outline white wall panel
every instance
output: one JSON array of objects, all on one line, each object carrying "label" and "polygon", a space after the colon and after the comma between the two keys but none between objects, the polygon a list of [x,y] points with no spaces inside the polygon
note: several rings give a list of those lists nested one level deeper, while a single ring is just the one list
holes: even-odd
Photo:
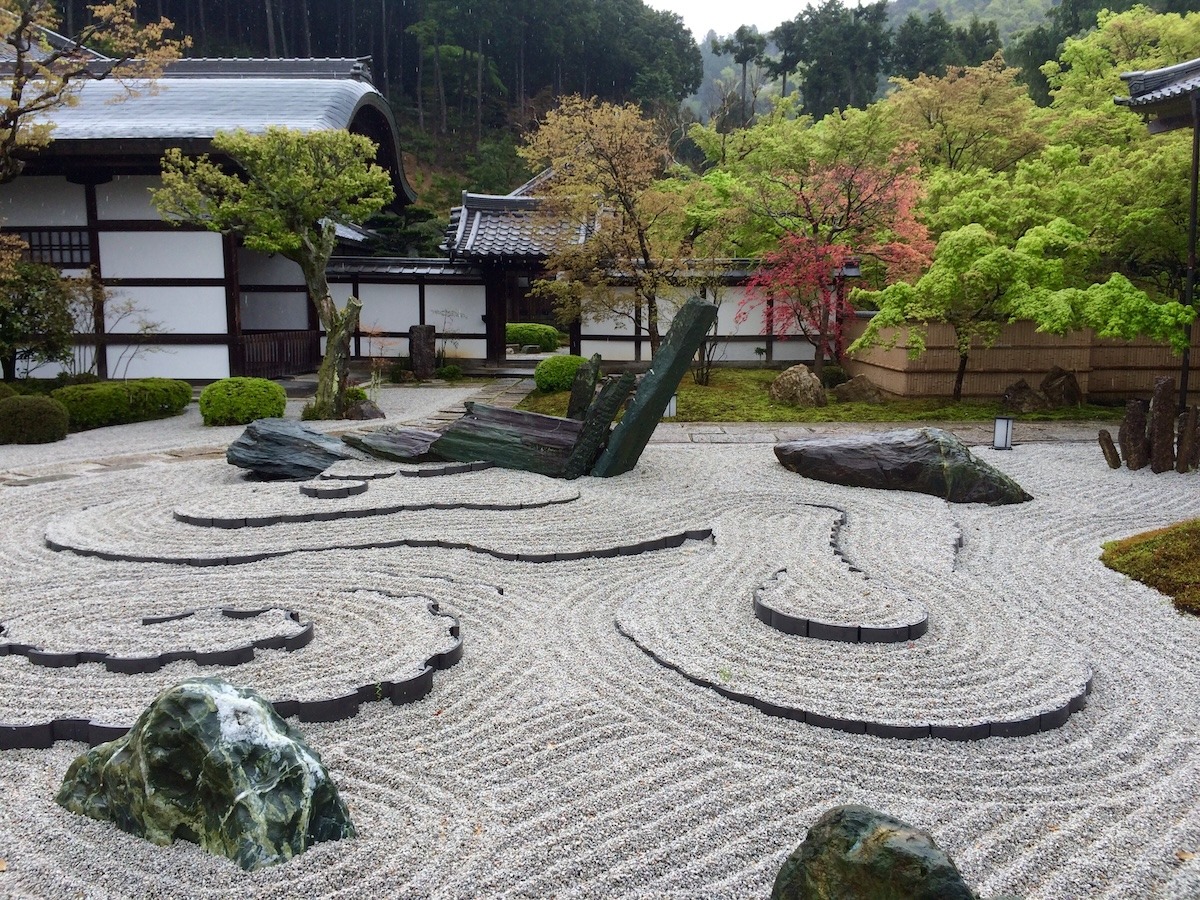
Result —
[{"label": "white wall panel", "polygon": [[223,278],[225,274],[221,236],[214,232],[113,232],[100,234],[101,271],[103,278]]},{"label": "white wall panel", "polygon": [[162,183],[158,176],[116,176],[110,182],[97,186],[97,211],[99,219],[159,220],[161,216],[150,200],[150,189],[161,187]]},{"label": "white wall panel", "polygon": [[773,361],[808,362],[814,359],[815,355],[814,347],[806,341],[799,340],[786,342],[776,341],[773,347]]},{"label": "white wall panel", "polygon": [[457,342],[449,341],[444,342],[439,338],[436,344],[437,349],[441,351],[444,345],[446,359],[448,363],[455,360],[474,359],[486,359],[487,347],[485,339],[458,339]]},{"label": "white wall panel", "polygon": [[743,287],[722,287],[719,294],[720,300],[718,307],[718,332],[725,335],[734,334],[757,334],[761,329],[758,324],[762,319],[751,311],[748,321],[739,325],[735,320],[740,309],[740,304],[745,292]]},{"label": "white wall panel", "polygon": [[[203,334],[228,332],[224,289],[219,287],[123,287],[110,290],[110,299],[106,306],[107,330],[112,333],[136,333],[140,328],[139,320],[158,323],[157,331],[185,334],[196,333]],[[133,304],[133,312],[122,316],[121,308],[126,301]]]},{"label": "white wall panel", "polygon": [[410,326],[420,324],[419,315],[420,308],[419,297],[419,287],[415,285],[361,284],[359,298],[364,305],[360,318],[364,329],[371,328],[383,331],[406,332]]},{"label": "white wall panel", "polygon": [[242,294],[240,302],[241,324],[243,330],[303,330],[308,328],[308,303],[306,294],[294,292],[252,292]]},{"label": "white wall panel", "polygon": [[240,248],[238,252],[239,280],[242,285],[277,285],[294,284],[302,286],[304,282],[302,273],[298,264],[278,254],[269,255]]},{"label": "white wall panel", "polygon": [[755,362],[765,362],[765,353],[761,355],[755,353],[755,349],[765,350],[765,340],[757,343],[739,342],[719,342],[714,360],[718,365],[724,362],[732,363]]},{"label": "white wall panel", "polygon": [[[589,340],[585,336],[581,342],[582,356],[589,359],[594,353],[599,353],[604,361],[633,361],[635,357],[634,344],[632,340],[607,341]],[[644,349],[648,355],[648,344]]]},{"label": "white wall panel", "polygon": [[0,219],[8,227],[85,227],[87,222],[85,187],[67,182],[63,177],[37,176],[26,176],[0,187]]},{"label": "white wall panel", "polygon": [[[485,288],[481,285],[426,285],[426,324],[433,324],[438,332],[446,331],[474,333],[482,332],[486,326],[481,316],[486,312],[486,301]],[[444,311],[449,311],[451,315],[446,315]]]},{"label": "white wall panel", "polygon": [[[224,378],[229,376],[228,349],[225,345],[196,345],[192,346],[164,345],[147,345],[143,347],[131,347],[127,345],[109,344],[107,351],[110,378],[125,378],[162,377],[202,380]],[[131,356],[131,350],[137,350],[136,354]]]}]

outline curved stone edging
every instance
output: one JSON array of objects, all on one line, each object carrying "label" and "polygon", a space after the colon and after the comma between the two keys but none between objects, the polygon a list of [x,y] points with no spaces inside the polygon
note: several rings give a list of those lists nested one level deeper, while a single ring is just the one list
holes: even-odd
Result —
[{"label": "curved stone edging", "polygon": [[[302,722],[327,722],[350,718],[357,714],[362,703],[389,699],[395,706],[419,701],[432,690],[434,672],[449,669],[463,657],[463,644],[458,616],[440,611],[437,601],[429,601],[428,608],[433,615],[452,620],[447,632],[455,639],[452,646],[429,657],[424,661],[421,671],[410,678],[395,682],[388,681],[365,684],[344,695],[315,701],[289,700],[272,701],[275,711],[284,718],[295,716]],[[68,740],[85,742],[91,746],[118,738],[128,732],[132,724],[111,724],[83,718],[64,718],[30,725],[11,725],[0,723],[0,751],[15,749],[48,749],[55,741]]]},{"label": "curved stone edging", "polygon": [[[762,586],[754,591],[752,606],[755,617],[765,624],[785,634],[823,640],[857,643],[893,643],[916,639],[928,632],[928,614],[917,622],[902,626],[880,627],[835,624],[783,612],[762,601]],[[809,503],[805,506],[833,511],[837,514],[830,530],[829,546],[836,557],[842,561],[852,573],[867,575],[845,553],[840,542],[841,532],[848,522],[848,513],[843,509],[834,505]],[[961,548],[961,532],[954,552]],[[775,578],[788,570],[783,569],[775,573]]]},{"label": "curved stone edging", "polygon": [[679,533],[630,545],[621,545],[595,550],[586,550],[550,553],[509,553],[467,543],[429,539],[400,539],[359,544],[332,544],[320,547],[298,548],[234,556],[185,558],[173,557],[148,557],[97,550],[79,549],[44,538],[46,548],[56,552],[70,552],[77,555],[109,561],[119,561],[141,563],[156,563],[202,567],[247,564],[296,554],[344,550],[370,550],[408,548],[429,548],[449,550],[465,550],[505,561],[542,563],[628,556],[678,547],[690,540],[709,540],[714,536],[711,528],[685,530]]},{"label": "curved stone edging", "polygon": [[365,474],[347,475],[321,473],[316,477],[321,480],[377,480],[394,477],[434,477],[467,473],[481,471],[495,467],[493,463],[484,461],[479,461],[468,463],[451,463],[427,465],[420,468],[407,470],[398,468],[393,471]]},{"label": "curved stone edging", "polygon": [[613,621],[617,631],[658,664],[678,674],[695,685],[711,689],[727,699],[750,706],[767,715],[854,734],[866,734],[882,738],[913,740],[931,737],[954,741],[972,741],[995,737],[1023,737],[1058,728],[1065,724],[1072,714],[1084,708],[1093,686],[1093,675],[1090,670],[1084,689],[1058,709],[1013,721],[988,722],[971,725],[900,725],[823,715],[792,706],[774,703],[752,695],[731,690],[707,679],[695,676],[661,657],[623,629],[619,622]]},{"label": "curved stone edging", "polygon": [[[785,634],[823,640],[856,643],[892,643],[918,639],[928,631],[928,614],[916,622],[905,625],[883,627],[835,624],[782,612],[762,600],[762,587],[755,589],[752,604],[754,615],[759,621]],[[777,572],[775,577],[787,570]]]},{"label": "curved stone edging", "polygon": [[400,504],[362,509],[338,510],[268,516],[254,516],[234,518],[193,516],[177,509],[172,511],[173,519],[183,524],[199,527],[233,530],[244,528],[266,527],[283,524],[302,524],[391,515],[403,512],[420,512],[432,510],[483,511],[505,512],[520,509],[540,509],[578,501],[577,496],[567,498],[518,504],[453,503],[437,502],[414,504]]},{"label": "curved stone edging", "polygon": [[324,499],[343,499],[365,493],[368,488],[368,481],[360,479],[339,479],[334,483],[306,483],[300,485],[299,492],[303,495],[311,498]]},{"label": "curved stone edging", "polygon": [[[207,651],[181,650],[146,656],[121,656],[93,651],[45,651],[30,645],[11,643],[0,643],[0,656],[23,655],[31,664],[51,668],[66,668],[88,663],[101,663],[110,672],[134,675],[155,672],[174,662],[188,661],[205,666],[236,666],[253,661],[257,649],[282,650],[290,652],[306,647],[314,637],[313,622],[304,623],[301,631],[291,636],[276,635],[221,650]],[[256,610],[220,609],[221,614],[232,619],[252,618],[278,608],[266,607]],[[195,614],[195,609],[178,614],[142,618],[142,625],[146,626],[185,619]],[[289,618],[300,625],[299,612],[284,609]]]}]

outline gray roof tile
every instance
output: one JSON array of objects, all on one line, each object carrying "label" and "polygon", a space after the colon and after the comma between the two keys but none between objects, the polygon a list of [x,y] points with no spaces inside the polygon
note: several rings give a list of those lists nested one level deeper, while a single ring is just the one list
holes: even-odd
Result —
[{"label": "gray roof tile", "polygon": [[461,206],[453,208],[444,246],[451,258],[484,261],[518,260],[535,261],[543,259],[563,240],[581,242],[586,236],[587,228],[564,222],[549,222],[538,214],[539,199],[531,196],[508,195],[504,196],[473,194],[463,191]]}]

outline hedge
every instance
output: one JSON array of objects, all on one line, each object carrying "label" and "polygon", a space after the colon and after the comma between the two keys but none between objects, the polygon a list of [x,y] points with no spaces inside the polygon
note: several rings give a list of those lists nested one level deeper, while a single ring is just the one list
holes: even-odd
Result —
[{"label": "hedge", "polygon": [[257,419],[281,417],[286,409],[286,394],[282,386],[268,379],[243,377],[231,377],[214,382],[204,389],[199,400],[200,411],[205,425],[232,425],[247,424]]},{"label": "hedge", "polygon": [[76,431],[169,417],[182,413],[192,399],[192,386],[184,381],[162,378],[148,378],[136,380],[103,382],[67,386],[54,390],[50,395],[67,409],[71,430]]},{"label": "hedge", "polygon": [[523,346],[528,345],[538,345],[540,352],[553,352],[558,348],[560,337],[559,331],[552,326],[533,323],[507,323],[505,337],[506,343]]}]

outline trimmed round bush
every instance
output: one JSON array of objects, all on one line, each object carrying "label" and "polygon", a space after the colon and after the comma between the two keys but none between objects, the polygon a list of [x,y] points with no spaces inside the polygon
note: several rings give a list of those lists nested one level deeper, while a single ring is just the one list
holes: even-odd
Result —
[{"label": "trimmed round bush", "polygon": [[286,407],[286,394],[281,385],[267,379],[243,377],[231,377],[214,382],[204,389],[199,400],[200,411],[205,425],[236,425],[247,424],[257,419],[281,417]]},{"label": "trimmed round bush", "polygon": [[535,369],[534,378],[537,387],[544,392],[567,390],[571,388],[577,371],[586,361],[583,357],[572,355],[556,355],[540,361]]},{"label": "trimmed round bush", "polygon": [[6,399],[13,396],[16,396],[18,393],[12,386],[4,382],[0,382],[0,400]]},{"label": "trimmed round bush", "polygon": [[64,439],[68,434],[69,414],[63,404],[49,397],[38,395],[13,395],[0,400],[0,444],[33,444],[54,442]]},{"label": "trimmed round bush", "polygon": [[435,369],[434,377],[451,382],[461,380],[464,376],[462,368],[455,364],[450,364]]},{"label": "trimmed round bush", "polygon": [[559,347],[559,331],[552,326],[533,323],[507,323],[506,328],[506,343],[521,345],[538,345],[540,352],[552,352]]},{"label": "trimmed round bush", "polygon": [[71,430],[75,431],[163,418],[180,414],[192,399],[192,387],[185,381],[162,378],[147,378],[134,380],[76,384],[56,389],[50,395],[68,410]]}]

